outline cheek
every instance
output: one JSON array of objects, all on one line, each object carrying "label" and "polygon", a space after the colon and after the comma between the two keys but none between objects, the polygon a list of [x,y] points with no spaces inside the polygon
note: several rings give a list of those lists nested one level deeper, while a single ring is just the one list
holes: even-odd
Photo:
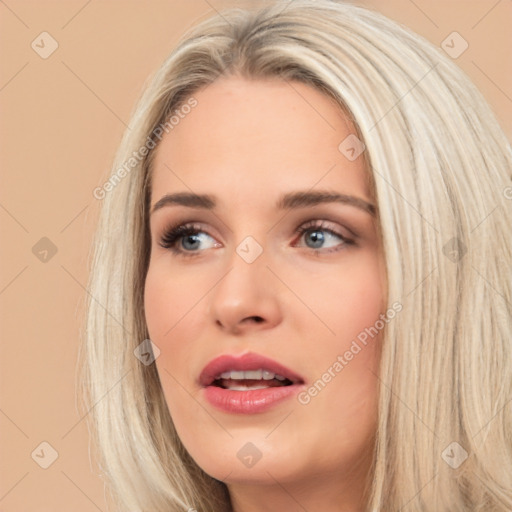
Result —
[{"label": "cheek", "polygon": [[184,380],[180,370],[184,365],[180,363],[191,356],[186,352],[192,350],[194,345],[186,342],[198,330],[193,328],[192,315],[186,315],[197,300],[192,297],[188,287],[177,286],[176,279],[165,269],[150,265],[146,278],[144,293],[145,318],[150,339],[158,346],[160,353],[155,362],[166,401],[171,412],[176,408],[177,400],[186,400],[185,396],[181,397],[179,382]]},{"label": "cheek", "polygon": [[144,300],[145,316],[148,329],[151,338],[156,342],[158,338],[164,335],[166,330],[166,324],[168,330],[172,320],[169,315],[173,310],[172,303],[176,302],[172,292],[166,284],[166,277],[154,271],[150,265],[145,284],[144,295]]},{"label": "cheek", "polygon": [[[323,324],[315,321],[317,331],[323,333],[308,356],[314,369],[314,381],[311,388],[311,407],[306,407],[311,411],[316,410],[319,415],[324,411],[330,409],[332,414],[337,417],[338,425],[342,424],[356,435],[362,421],[367,426],[371,425],[375,418],[378,383],[377,377],[380,358],[382,335],[385,324],[381,318],[385,311],[385,283],[382,278],[382,264],[373,254],[361,254],[351,265],[336,270],[318,280],[316,287],[304,286],[302,294],[309,293],[313,311]],[[302,327],[307,332],[307,324]],[[333,409],[333,403],[338,406]]]},{"label": "cheek", "polygon": [[144,300],[145,316],[149,334],[154,337],[153,341],[161,340],[166,345],[173,339],[180,330],[187,326],[189,332],[197,319],[197,313],[201,308],[202,304],[198,302],[202,294],[197,281],[191,282],[192,276],[188,275],[186,280],[180,279],[176,272],[169,269],[167,264],[157,261],[155,265],[150,264],[146,278],[144,292]]},{"label": "cheek", "polygon": [[176,389],[174,377],[180,381],[194,377],[189,374],[190,368],[182,361],[193,361],[197,356],[199,350],[195,341],[200,339],[206,327],[207,317],[205,309],[207,302],[201,299],[208,290],[200,286],[201,277],[182,274],[178,276],[175,271],[171,270],[166,262],[160,266],[159,262],[149,268],[146,278],[144,292],[144,298],[145,318],[150,339],[156,344],[160,351],[160,355],[156,360],[156,365],[161,377],[164,389]]},{"label": "cheek", "polygon": [[[293,288],[309,307],[311,311],[321,322],[317,322],[317,328],[321,328],[326,339],[331,341],[341,350],[346,342],[356,337],[367,328],[373,326],[385,309],[386,298],[380,262],[373,253],[360,252],[359,256],[337,267],[333,266],[329,271],[310,279],[295,279],[296,284]],[[307,320],[312,321],[311,314]]]}]

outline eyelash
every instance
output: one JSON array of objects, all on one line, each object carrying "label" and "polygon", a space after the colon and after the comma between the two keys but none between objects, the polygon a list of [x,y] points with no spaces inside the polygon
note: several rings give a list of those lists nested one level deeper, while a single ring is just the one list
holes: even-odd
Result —
[{"label": "eyelash", "polygon": [[[176,248],[176,242],[187,236],[202,233],[206,233],[201,227],[195,224],[182,224],[170,228],[162,234],[159,244],[163,248],[171,250],[175,254],[186,257],[194,257],[204,251],[186,251]],[[325,253],[336,252],[343,249],[346,246],[355,245],[355,241],[344,236],[327,227],[325,221],[310,221],[296,228],[294,233],[301,236],[310,231],[325,231],[332,235],[341,239],[342,241],[341,247],[331,248],[327,250],[308,248],[319,256],[321,252]]]}]

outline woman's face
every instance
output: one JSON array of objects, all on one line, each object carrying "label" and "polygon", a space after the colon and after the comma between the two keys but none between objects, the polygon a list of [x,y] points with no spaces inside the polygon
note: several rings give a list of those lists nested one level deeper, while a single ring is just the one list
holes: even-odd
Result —
[{"label": "woman's face", "polygon": [[[162,139],[154,158],[150,223],[152,249],[145,289],[145,311],[150,337],[161,353],[155,361],[172,420],[187,451],[208,474],[231,485],[260,484],[311,481],[311,477],[346,479],[365,466],[376,426],[379,349],[384,314],[386,290],[384,266],[365,170],[354,128],[330,99],[317,90],[297,82],[271,81],[250,81],[240,78],[222,78],[193,95],[197,102]],[[192,227],[173,240],[168,230],[178,226]],[[205,366],[223,354],[236,359],[222,359],[204,373]]]}]

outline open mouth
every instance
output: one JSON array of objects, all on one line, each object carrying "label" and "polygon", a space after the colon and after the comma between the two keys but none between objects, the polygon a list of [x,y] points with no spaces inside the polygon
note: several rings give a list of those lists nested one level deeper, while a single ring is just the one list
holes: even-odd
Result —
[{"label": "open mouth", "polygon": [[264,369],[259,370],[245,371],[228,371],[223,373],[213,380],[211,385],[225,389],[236,391],[243,391],[268,388],[289,386],[295,384],[292,380]]},{"label": "open mouth", "polygon": [[207,402],[218,409],[230,414],[255,414],[265,412],[283,402],[292,398],[305,383],[302,376],[276,361],[262,355],[249,352],[241,355],[225,354],[219,356],[208,363],[199,376],[198,383],[204,390],[204,397]]}]

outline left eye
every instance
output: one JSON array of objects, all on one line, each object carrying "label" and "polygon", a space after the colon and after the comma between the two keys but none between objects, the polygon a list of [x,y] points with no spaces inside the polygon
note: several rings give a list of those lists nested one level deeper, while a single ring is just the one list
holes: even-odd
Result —
[{"label": "left eye", "polygon": [[[354,242],[334,230],[327,227],[322,223],[315,223],[311,224],[307,224],[299,227],[296,232],[299,234],[301,239],[304,237],[306,241],[307,246],[312,249],[326,248],[324,244],[328,239],[337,239],[342,241],[342,243],[335,244],[328,247],[329,250],[324,252],[330,252],[338,250],[344,246],[353,244]],[[311,241],[312,245],[307,245],[307,241]]]},{"label": "left eye", "polygon": [[[194,256],[203,251],[197,250],[202,240],[208,238],[213,241],[209,247],[203,247],[206,249],[220,246],[215,240],[197,225],[185,224],[172,228],[165,232],[160,241],[161,246],[183,256]],[[312,246],[306,242],[307,247],[311,249],[315,252],[320,252],[319,249],[325,248],[324,243],[329,239],[333,240],[337,238],[342,243],[332,245],[322,252],[330,252],[339,250],[345,246],[354,244],[353,241],[336,232],[332,229],[326,227],[323,223],[314,222],[302,225],[296,230],[296,234],[300,235],[300,239],[304,238],[312,242]],[[181,245],[177,245],[181,239]]]},{"label": "left eye", "polygon": [[309,229],[304,232],[306,244],[308,244],[308,240],[311,241],[311,245],[307,245],[311,248],[316,249],[323,247],[326,241],[330,238],[340,238],[339,236],[327,230],[323,229],[313,228],[315,229]]}]

